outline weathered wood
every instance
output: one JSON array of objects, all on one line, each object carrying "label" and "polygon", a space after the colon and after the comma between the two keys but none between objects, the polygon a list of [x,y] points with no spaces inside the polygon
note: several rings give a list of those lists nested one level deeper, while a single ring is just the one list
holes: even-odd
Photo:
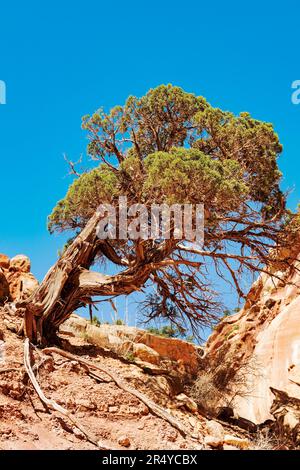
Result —
[{"label": "weathered wood", "polygon": [[[18,302],[16,306],[19,313],[25,316],[24,325],[24,333],[33,343],[48,344],[55,341],[56,332],[61,324],[77,309],[92,303],[92,296],[112,296],[132,293],[142,287],[159,264],[171,250],[173,246],[169,240],[163,243],[149,255],[147,260],[138,257],[131,262],[118,256],[107,241],[97,239],[97,226],[101,217],[96,211],[86,226],[66,250],[58,261],[48,272],[38,288],[29,299]],[[113,276],[103,274],[88,270],[96,258],[95,257],[100,254],[126,268],[122,271]]]},{"label": "weathered wood", "polygon": [[[19,312],[25,312],[24,330],[25,334],[33,343],[48,344],[55,341],[58,328],[71,314],[79,308],[93,303],[92,298],[96,296],[112,296],[128,294],[141,289],[166,256],[174,248],[174,244],[168,240],[164,242],[152,252],[148,253],[147,259],[137,257],[131,262],[112,254],[113,249],[108,242],[97,239],[97,227],[100,217],[97,211],[87,225],[66,250],[56,264],[51,268],[38,288],[29,299],[19,302],[16,306]],[[99,253],[125,267],[124,271],[112,276],[88,270]]]},{"label": "weathered wood", "polygon": [[128,385],[116,374],[104,366],[96,364],[90,361],[83,359],[80,357],[55,347],[42,349],[45,354],[57,354],[67,358],[71,360],[75,360],[89,367],[100,371],[104,373],[110,377],[115,383],[119,388],[132,395],[139,399],[142,402],[157,416],[168,422],[175,428],[184,436],[188,436],[192,437],[189,432],[181,422],[150,399],[143,394],[137,390],[132,388]]}]

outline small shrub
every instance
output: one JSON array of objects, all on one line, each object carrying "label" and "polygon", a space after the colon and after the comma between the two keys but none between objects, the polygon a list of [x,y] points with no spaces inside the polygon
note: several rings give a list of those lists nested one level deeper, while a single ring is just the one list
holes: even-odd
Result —
[{"label": "small shrub", "polygon": [[234,356],[230,355],[226,355],[226,349],[221,349],[212,360],[207,358],[203,359],[199,373],[190,390],[190,394],[201,409],[211,415],[216,416],[222,407],[232,407],[236,398],[250,396],[253,392],[249,386],[249,378],[260,375],[262,373],[259,369],[257,364],[253,361],[250,363],[248,359],[243,357],[234,360]]},{"label": "small shrub", "polygon": [[196,338],[192,335],[188,335],[185,339],[185,341],[192,343],[194,343],[195,339]]},{"label": "small shrub", "polygon": [[135,362],[135,356],[132,352],[128,352],[125,356],[125,359],[130,362]]},{"label": "small shrub", "polygon": [[294,443],[287,439],[287,437],[278,429],[271,431],[267,429],[265,430],[259,430],[251,440],[251,450],[287,450],[287,449],[291,450],[295,449]]},{"label": "small shrub", "polygon": [[190,338],[191,341],[192,336],[186,336],[183,331],[180,331],[180,329],[171,325],[166,325],[160,328],[151,327],[147,329],[148,332],[156,335],[168,338],[180,338],[185,339]]},{"label": "small shrub", "polygon": [[83,340],[88,342],[89,340],[89,336],[87,332],[88,331],[84,331],[82,335]]},{"label": "small shrub", "polygon": [[239,312],[242,309],[239,307],[234,308],[233,310],[227,309],[223,311],[223,315],[222,319],[224,319],[228,317],[229,316],[234,315],[234,314]]},{"label": "small shrub", "polygon": [[96,315],[93,315],[92,319],[91,324],[98,327],[101,326],[101,323],[99,319]]},{"label": "small shrub", "polygon": [[231,315],[231,311],[228,309],[226,309],[223,313],[223,318],[225,318]]}]

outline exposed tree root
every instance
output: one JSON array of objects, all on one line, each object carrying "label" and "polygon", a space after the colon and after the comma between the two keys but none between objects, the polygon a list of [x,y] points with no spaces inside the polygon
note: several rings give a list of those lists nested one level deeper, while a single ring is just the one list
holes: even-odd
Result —
[{"label": "exposed tree root", "polygon": [[109,448],[105,446],[86,430],[74,417],[70,412],[58,404],[53,400],[46,397],[43,392],[35,376],[31,365],[30,354],[30,343],[27,337],[24,344],[24,366],[33,386],[41,401],[48,408],[59,413],[66,418],[67,418],[81,431],[88,441],[92,443],[102,450],[109,450]]},{"label": "exposed tree root", "polygon": [[139,399],[142,402],[157,416],[168,422],[175,428],[184,436],[188,436],[192,437],[183,424],[150,399],[143,394],[129,386],[119,378],[116,374],[105,367],[97,365],[90,361],[83,359],[78,356],[65,351],[55,347],[52,347],[43,349],[44,354],[51,354],[55,353],[69,359],[74,360],[89,367],[100,371],[104,373],[110,377],[115,383],[119,388],[132,395]]}]

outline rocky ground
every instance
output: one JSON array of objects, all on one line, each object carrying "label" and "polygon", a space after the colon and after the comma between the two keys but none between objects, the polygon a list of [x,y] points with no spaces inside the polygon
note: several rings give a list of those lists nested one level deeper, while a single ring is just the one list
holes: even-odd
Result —
[{"label": "rocky ground", "polygon": [[[140,400],[119,388],[106,374],[98,374],[101,378],[95,379],[89,375],[86,367],[75,360],[70,360],[57,354],[43,355],[42,351],[34,350],[31,362],[39,365],[35,372],[38,381],[45,395],[64,407],[98,440],[110,449],[178,449],[247,448],[250,444],[243,431],[236,430],[204,417],[197,409],[196,403],[183,392],[183,386],[175,382],[168,374],[151,371],[151,363],[145,370],[145,361],[138,365],[129,361],[109,350],[93,346],[80,336],[74,337],[69,335],[60,335],[66,348],[81,357],[87,359],[112,371],[137,390],[160,405],[162,409],[178,420],[188,433],[185,437],[167,421],[158,417]],[[4,450],[25,449],[96,449],[71,421],[57,413],[46,409],[41,402],[31,384],[23,367],[23,340],[6,328],[3,309],[0,313],[0,330],[2,334],[2,360],[0,364],[0,448]]]},{"label": "rocky ground", "polygon": [[[40,349],[33,348],[30,360],[37,381],[45,396],[64,408],[68,416],[49,409],[41,401],[24,367],[24,338],[17,335],[17,327],[22,318],[14,318],[14,302],[27,297],[39,285],[30,272],[30,260],[22,255],[10,259],[0,254],[0,449],[98,449],[93,441],[108,449],[270,449],[298,448],[300,444],[299,345],[299,275],[297,258],[288,271],[276,271],[277,282],[263,275],[252,288],[243,309],[236,315],[225,318],[218,326],[204,349],[183,340],[164,338],[132,327],[102,324],[100,328],[73,314],[60,329],[61,348],[72,353],[75,357],[68,358],[56,353],[47,354]],[[218,413],[226,395],[222,381],[229,371],[239,370],[243,365],[258,359],[263,366],[263,373],[253,373],[253,367],[244,371],[243,387],[250,391],[251,381],[255,383],[250,396],[236,394],[237,383],[233,383],[232,393],[237,395],[223,414]],[[82,358],[105,369],[112,375],[91,368],[81,362]],[[194,388],[196,378],[200,385],[201,401]],[[124,390],[119,381],[130,387],[132,391]],[[155,412],[155,405],[159,407],[160,413]]]}]

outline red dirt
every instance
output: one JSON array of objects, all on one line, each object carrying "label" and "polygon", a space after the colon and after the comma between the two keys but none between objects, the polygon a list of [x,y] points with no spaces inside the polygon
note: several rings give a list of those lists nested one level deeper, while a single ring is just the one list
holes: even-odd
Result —
[{"label": "red dirt", "polygon": [[[85,349],[88,345],[82,340],[76,339],[76,351],[85,351],[84,358],[93,360],[109,368],[138,389],[166,408],[183,422],[195,438],[185,438],[168,423],[152,414],[147,407],[136,398],[120,389],[103,374],[103,382],[99,382],[87,375],[86,368],[75,361],[70,361],[57,355],[42,364],[37,373],[37,378],[42,389],[48,398],[52,398],[75,415],[79,422],[99,440],[111,449],[151,449],[201,449],[206,420],[199,414],[173,408],[172,397],[169,392],[170,388],[167,378],[148,375],[137,366],[115,358],[105,351],[91,349],[92,359]],[[0,330],[4,331],[5,354],[0,365],[0,369],[15,367],[19,370],[0,373],[0,449],[6,450],[25,449],[97,449],[67,419],[54,412],[47,411],[42,404],[27,377],[23,367],[23,340],[7,330],[0,323]],[[43,358],[42,352],[34,352],[35,363]]]}]

